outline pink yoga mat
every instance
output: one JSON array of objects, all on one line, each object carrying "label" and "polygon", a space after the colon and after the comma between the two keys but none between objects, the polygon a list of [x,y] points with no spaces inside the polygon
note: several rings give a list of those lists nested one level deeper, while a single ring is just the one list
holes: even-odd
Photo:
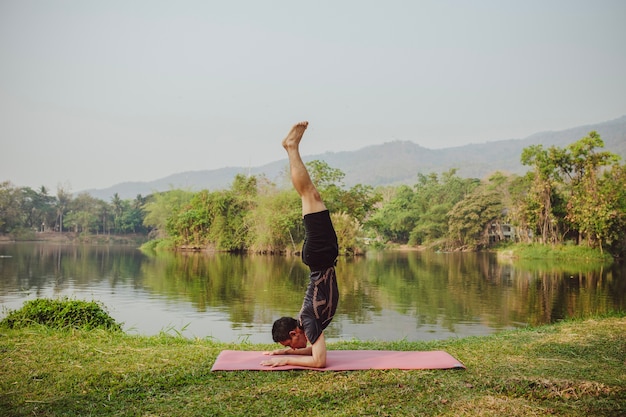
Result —
[{"label": "pink yoga mat", "polygon": [[259,351],[244,351],[224,350],[218,356],[211,370],[216,371],[259,370],[279,370],[310,369],[324,371],[339,371],[380,369],[400,369],[404,370],[419,369],[466,369],[463,364],[446,352],[442,351],[395,351],[373,350],[328,350],[327,355],[327,366],[323,368],[309,368],[298,366],[290,366],[272,367],[260,365],[260,362],[268,358],[268,356]]}]

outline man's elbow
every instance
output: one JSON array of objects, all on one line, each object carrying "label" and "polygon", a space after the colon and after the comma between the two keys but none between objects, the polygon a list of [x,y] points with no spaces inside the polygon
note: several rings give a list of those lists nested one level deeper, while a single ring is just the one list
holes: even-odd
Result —
[{"label": "man's elbow", "polygon": [[312,366],[316,368],[325,368],[326,366],[326,354],[322,354],[324,355],[314,356],[312,357],[313,361],[313,365]]},{"label": "man's elbow", "polygon": [[325,368],[326,366],[326,360],[324,359],[317,359],[319,360],[315,360],[312,366],[316,368]]}]

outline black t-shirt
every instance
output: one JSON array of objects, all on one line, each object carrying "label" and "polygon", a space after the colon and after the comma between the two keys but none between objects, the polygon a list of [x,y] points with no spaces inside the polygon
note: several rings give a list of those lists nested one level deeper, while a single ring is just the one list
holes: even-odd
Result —
[{"label": "black t-shirt", "polygon": [[336,311],[339,297],[335,270],[334,266],[338,255],[338,245],[337,238],[328,210],[305,215],[303,219],[305,230],[305,239],[302,252],[302,260],[310,269],[310,281],[306,291],[301,310],[298,319],[300,325],[303,329],[308,340],[311,344],[315,343],[323,331],[331,322]]},{"label": "black t-shirt", "polygon": [[306,292],[298,320],[300,325],[303,329],[308,340],[311,344],[315,343],[325,328],[329,325],[333,318],[337,308],[339,296],[335,271],[335,267],[331,267],[323,271],[311,272],[309,285]]}]

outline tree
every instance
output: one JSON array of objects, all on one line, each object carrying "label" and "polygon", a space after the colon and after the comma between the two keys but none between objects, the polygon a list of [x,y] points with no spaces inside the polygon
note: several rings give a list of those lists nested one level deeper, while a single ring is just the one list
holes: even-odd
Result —
[{"label": "tree", "polygon": [[448,227],[449,244],[451,249],[458,248],[469,250],[474,250],[486,247],[489,243],[489,231],[493,225],[498,229],[504,218],[503,192],[504,184],[500,176],[494,176],[491,180],[483,183],[455,205],[449,213],[449,222]]},{"label": "tree", "polygon": [[57,187],[56,214],[56,230],[63,233],[64,223],[63,225],[64,216],[68,206],[72,200],[72,196],[68,186],[63,186],[59,184]]},{"label": "tree", "polygon": [[505,205],[507,212],[507,216],[511,225],[514,226],[515,234],[514,240],[525,243],[531,243],[536,227],[529,217],[527,204],[529,191],[534,180],[534,173],[528,173],[523,176],[517,176],[511,177],[507,187],[507,194],[509,198]]},{"label": "tree", "polygon": [[602,176],[600,171],[602,167],[617,163],[619,157],[611,152],[598,152],[595,148],[603,148],[604,144],[597,132],[593,131],[585,137],[567,147],[568,154],[560,169],[570,178],[571,195],[568,202],[566,219],[570,221],[578,231],[580,239],[585,241],[592,247],[599,246],[602,251],[603,242],[608,240],[613,233],[612,228],[615,221],[619,222],[618,217],[619,210],[616,206],[615,191],[610,185],[611,176]]},{"label": "tree", "polygon": [[359,223],[365,222],[382,198],[381,194],[374,190],[374,188],[370,186],[359,184],[356,185],[347,190],[341,192],[337,197],[339,201],[337,205],[340,212],[344,212],[353,218]]},{"label": "tree", "polygon": [[124,207],[123,200],[120,198],[118,193],[115,193],[111,200],[111,204],[114,218],[113,219],[115,232],[120,232],[121,230],[120,226],[120,222],[122,215],[124,211]]},{"label": "tree", "polygon": [[299,246],[304,237],[304,231],[302,223],[302,210],[299,196],[293,189],[279,190],[274,184],[266,183],[259,191],[256,208],[248,214],[247,218],[250,225],[249,234],[250,232],[249,249],[255,252],[266,253],[278,253],[290,250],[294,252],[299,251]]},{"label": "tree", "polygon": [[19,190],[14,187],[10,182],[6,181],[1,183],[0,184],[0,233],[9,233],[15,230],[21,226],[21,218],[20,195]]},{"label": "tree", "polygon": [[194,194],[188,203],[178,208],[168,217],[167,224],[167,232],[174,240],[177,246],[184,247],[200,248],[208,246],[209,242],[210,227],[215,220],[215,208],[216,204],[212,201],[212,196],[206,189],[201,192]]},{"label": "tree", "polygon": [[21,226],[28,229],[33,230],[45,231],[46,228],[51,226],[54,222],[55,210],[54,208],[55,198],[48,195],[46,187],[42,186],[37,192],[29,187],[22,187],[20,190],[21,194],[20,199],[20,209],[22,213],[22,222]]},{"label": "tree", "polygon": [[410,245],[417,245],[422,243],[435,241],[445,235],[448,229],[448,214],[452,207],[449,203],[445,203],[430,206],[426,212],[422,214],[410,233],[408,243]]},{"label": "tree", "polygon": [[614,164],[611,169],[604,172],[600,187],[599,193],[603,196],[604,200],[610,204],[606,209],[605,223],[603,228],[601,229],[602,233],[599,237],[605,246],[614,254],[626,255],[626,186],[626,165],[622,165]]},{"label": "tree", "polygon": [[143,209],[146,213],[143,221],[143,225],[152,229],[152,234],[157,238],[162,238],[167,236],[167,227],[168,219],[180,210],[186,204],[190,201],[194,194],[190,191],[177,189],[173,189],[168,191],[152,194],[146,200]]},{"label": "tree", "polygon": [[479,181],[475,179],[462,179],[456,175],[456,170],[452,169],[440,175],[433,173],[426,175],[418,173],[418,181],[413,188],[403,185],[397,188],[395,196],[378,210],[367,223],[367,226],[373,228],[383,239],[399,243],[408,243],[413,245],[433,242],[444,237],[448,229],[448,214],[455,204],[462,199],[478,185]]},{"label": "tree", "polygon": [[361,226],[358,220],[354,217],[345,212],[340,212],[336,213],[331,213],[332,222],[337,235],[339,249],[341,254],[357,254],[359,251],[358,239],[361,234]]},{"label": "tree", "polygon": [[109,219],[111,211],[111,206],[107,202],[103,200],[99,200],[98,205],[97,211],[97,215],[99,220],[99,226],[103,234],[110,233],[110,228]]},{"label": "tree", "polygon": [[341,188],[343,185],[343,179],[345,175],[341,170],[330,167],[326,162],[319,160],[313,160],[305,164],[306,166],[312,181],[320,193],[324,195],[323,191],[330,187],[337,187]]},{"label": "tree", "polygon": [[562,201],[555,186],[560,180],[558,168],[562,163],[564,156],[563,151],[555,147],[546,150],[540,145],[533,145],[522,150],[521,161],[523,165],[532,165],[534,168],[531,187],[527,195],[525,212],[529,224],[534,226],[534,234],[540,238],[541,243],[557,243],[559,239],[557,217],[554,212],[555,202]]},{"label": "tree", "polygon": [[254,209],[256,193],[256,178],[238,175],[230,189],[211,193],[205,190],[193,195],[189,203],[181,207],[167,220],[167,233],[175,239],[177,246],[200,248],[212,247],[218,250],[235,251],[245,250],[249,243],[249,225],[246,219],[249,212]]},{"label": "tree", "polygon": [[373,229],[384,241],[400,242],[404,243],[408,241],[411,233],[420,214],[415,210],[413,201],[415,196],[413,189],[406,185],[396,187],[394,196],[385,204],[377,210],[367,222],[367,227]]},{"label": "tree", "polygon": [[144,216],[143,206],[147,200],[140,195],[139,193],[134,200],[124,200],[122,204],[122,214],[119,220],[118,229],[123,233],[142,233],[146,231],[146,229],[143,224]]},{"label": "tree", "polygon": [[97,232],[100,207],[100,201],[87,193],[81,193],[70,202],[67,214],[64,221],[66,225],[70,225],[74,230],[76,232]]}]

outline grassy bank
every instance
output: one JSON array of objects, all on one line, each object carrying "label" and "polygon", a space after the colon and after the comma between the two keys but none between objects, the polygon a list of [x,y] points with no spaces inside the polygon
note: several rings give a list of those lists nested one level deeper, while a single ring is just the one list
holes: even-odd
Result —
[{"label": "grassy bank", "polygon": [[122,234],[118,235],[110,234],[92,234],[83,232],[79,233],[71,232],[38,232],[23,229],[17,230],[9,234],[0,235],[0,243],[19,242],[45,242],[59,244],[77,244],[108,245],[113,244],[138,246],[147,241],[149,236],[141,234]]},{"label": "grassy bank", "polygon": [[518,243],[514,244],[506,243],[496,249],[498,256],[505,258],[512,258],[526,260],[536,260],[540,259],[554,261],[569,261],[611,263],[614,257],[609,253],[605,251],[604,252],[597,248],[592,248],[582,245],[566,244],[554,245],[534,243],[532,244]]},{"label": "grassy bank", "polygon": [[54,330],[41,326],[0,332],[0,416],[119,415],[168,416],[254,415],[259,416],[296,415],[318,416],[399,415],[449,416],[538,416],[551,415],[574,416],[626,416],[626,316],[620,315],[500,333],[492,336],[423,343],[346,342],[331,344],[330,349],[446,350],[465,364],[468,370],[428,371],[382,371],[332,372],[302,371],[268,372],[209,372],[214,360],[222,349],[262,350],[275,346],[218,343],[207,340],[189,340],[169,335],[143,337],[105,330]]}]

